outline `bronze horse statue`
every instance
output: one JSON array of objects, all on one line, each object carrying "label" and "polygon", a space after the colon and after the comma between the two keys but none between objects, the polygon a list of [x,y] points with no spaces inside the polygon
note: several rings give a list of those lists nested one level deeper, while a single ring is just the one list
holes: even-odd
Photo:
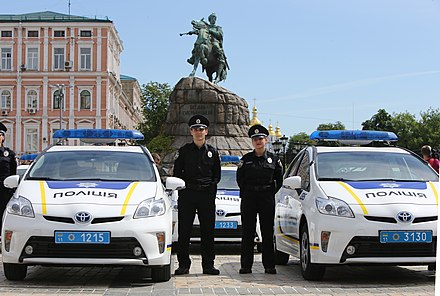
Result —
[{"label": "bronze horse statue", "polygon": [[193,69],[189,76],[192,77],[194,76],[200,63],[202,66],[202,71],[206,72],[206,74],[210,82],[213,82],[213,74],[215,73],[214,83],[217,83],[226,79],[228,66],[226,62],[226,65],[222,65],[218,58],[215,54],[212,47],[211,37],[209,31],[208,25],[203,18],[199,21],[195,20],[191,21],[192,27],[193,25],[193,30],[186,33],[181,33],[180,36],[187,35],[198,35],[194,45],[191,58],[186,61],[193,65]]}]

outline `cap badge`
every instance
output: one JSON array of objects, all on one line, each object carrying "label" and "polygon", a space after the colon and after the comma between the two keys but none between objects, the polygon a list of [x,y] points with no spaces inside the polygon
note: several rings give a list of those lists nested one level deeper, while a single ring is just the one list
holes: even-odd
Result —
[{"label": "cap badge", "polygon": [[259,133],[259,130],[257,129],[255,129],[254,133],[257,134]]},{"label": "cap badge", "polygon": [[200,124],[201,122],[200,118],[199,120],[198,118],[196,121],[197,124]]},{"label": "cap badge", "polygon": [[210,158],[212,158],[212,152],[210,151],[208,151],[207,156]]},{"label": "cap badge", "polygon": [[267,161],[270,165],[272,162],[272,158],[269,157],[267,160]]}]

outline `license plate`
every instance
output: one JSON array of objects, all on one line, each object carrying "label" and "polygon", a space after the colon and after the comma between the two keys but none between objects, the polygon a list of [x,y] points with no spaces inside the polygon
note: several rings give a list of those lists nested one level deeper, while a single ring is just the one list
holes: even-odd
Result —
[{"label": "license plate", "polygon": [[432,231],[380,231],[380,242],[383,243],[432,243]]},{"label": "license plate", "polygon": [[110,232],[99,232],[67,231],[55,231],[55,243],[60,244],[66,244],[70,243],[75,244],[110,244]]},{"label": "license plate", "polygon": [[215,224],[215,229],[237,229],[238,223],[237,221],[216,221]]}]

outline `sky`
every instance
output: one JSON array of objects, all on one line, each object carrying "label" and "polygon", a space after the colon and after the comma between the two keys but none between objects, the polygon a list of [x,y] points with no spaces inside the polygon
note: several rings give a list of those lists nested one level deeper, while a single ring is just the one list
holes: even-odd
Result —
[{"label": "sky", "polygon": [[[121,73],[136,78],[141,85],[152,81],[169,84],[172,88],[181,78],[188,76],[193,67],[185,61],[190,57],[196,36],[178,36],[183,32],[191,30],[191,20],[205,18],[215,11],[218,23],[224,30],[224,49],[230,67],[227,80],[218,84],[248,101],[250,114],[255,103],[258,111],[258,118],[266,125],[280,126],[282,134],[291,136],[300,132],[311,133],[319,124],[341,122],[349,129],[361,129],[362,122],[372,117],[380,109],[385,109],[389,114],[408,112],[420,119],[420,112],[440,108],[440,0],[274,0],[270,1],[226,0],[128,0],[124,1],[108,0],[70,0],[70,13],[74,15],[103,18],[108,18],[114,22],[124,47],[121,57]],[[17,14],[44,11],[51,11],[69,14],[69,0],[0,0],[3,14]],[[207,79],[199,67],[196,76]]]}]

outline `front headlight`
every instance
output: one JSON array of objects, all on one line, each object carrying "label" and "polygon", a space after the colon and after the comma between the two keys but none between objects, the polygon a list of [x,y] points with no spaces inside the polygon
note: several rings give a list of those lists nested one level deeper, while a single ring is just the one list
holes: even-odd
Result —
[{"label": "front headlight", "polygon": [[341,200],[334,198],[330,197],[327,199],[316,197],[316,205],[319,212],[326,215],[330,215],[343,217],[347,217],[354,218],[354,215],[351,209],[348,204]]},{"label": "front headlight", "polygon": [[163,215],[165,213],[166,205],[164,200],[163,199],[155,200],[154,198],[150,198],[140,203],[136,210],[134,215],[134,219],[151,217]]},{"label": "front headlight", "polygon": [[7,205],[7,210],[10,214],[22,216],[34,218],[35,217],[33,208],[31,202],[27,199],[21,196],[18,196],[18,198],[14,195],[10,200]]}]

